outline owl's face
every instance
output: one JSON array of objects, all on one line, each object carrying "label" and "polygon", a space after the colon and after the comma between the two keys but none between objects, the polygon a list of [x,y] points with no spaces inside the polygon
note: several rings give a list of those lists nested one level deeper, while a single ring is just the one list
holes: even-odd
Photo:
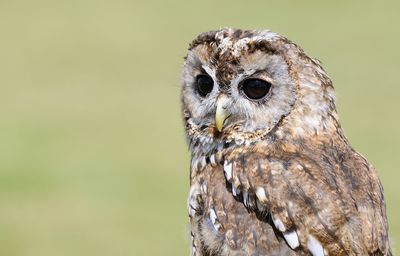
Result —
[{"label": "owl's face", "polygon": [[213,149],[220,143],[233,141],[237,143],[250,143],[264,137],[272,131],[280,133],[287,132],[280,129],[286,127],[294,137],[309,132],[316,132],[327,128],[325,122],[328,111],[335,112],[333,100],[333,89],[329,80],[318,62],[306,56],[302,50],[286,39],[270,31],[245,31],[228,29],[201,34],[192,43],[184,65],[182,80],[182,92],[183,112],[189,144],[202,144],[205,152]]}]

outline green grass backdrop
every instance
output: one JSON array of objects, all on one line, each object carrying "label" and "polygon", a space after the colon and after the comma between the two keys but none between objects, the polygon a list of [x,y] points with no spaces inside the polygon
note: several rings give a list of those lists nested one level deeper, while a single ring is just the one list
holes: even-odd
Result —
[{"label": "green grass backdrop", "polygon": [[70,0],[58,1],[0,0],[0,255],[10,256],[131,255],[188,255],[189,247],[187,226],[186,197],[188,190],[189,159],[180,118],[179,87],[180,68],[189,42],[200,32],[228,26],[243,28],[269,28],[288,37],[302,46],[308,54],[321,60],[334,82],[337,93],[339,114],[346,133],[355,148],[364,154],[377,168],[384,186],[393,248],[400,250],[399,192],[397,161],[400,153],[399,84],[400,56],[399,1],[235,1],[231,0],[211,1]]}]

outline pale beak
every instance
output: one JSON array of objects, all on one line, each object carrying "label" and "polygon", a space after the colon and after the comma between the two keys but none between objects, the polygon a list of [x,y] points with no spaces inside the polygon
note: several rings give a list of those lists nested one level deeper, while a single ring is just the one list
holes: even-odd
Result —
[{"label": "pale beak", "polygon": [[226,108],[227,97],[224,95],[220,95],[217,99],[216,103],[215,122],[217,128],[220,133],[222,131],[225,120],[229,117],[229,114]]}]

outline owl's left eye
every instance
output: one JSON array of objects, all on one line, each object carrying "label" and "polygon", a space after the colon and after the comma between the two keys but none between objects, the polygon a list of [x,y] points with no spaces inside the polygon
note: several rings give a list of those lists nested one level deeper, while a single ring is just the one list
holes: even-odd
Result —
[{"label": "owl's left eye", "polygon": [[196,86],[197,90],[200,95],[200,96],[204,97],[212,91],[214,82],[212,78],[210,76],[206,75],[198,75],[196,78]]},{"label": "owl's left eye", "polygon": [[242,91],[249,99],[256,100],[260,99],[266,96],[269,91],[272,85],[268,82],[260,79],[249,78],[251,79],[247,79],[242,83],[241,88]]}]

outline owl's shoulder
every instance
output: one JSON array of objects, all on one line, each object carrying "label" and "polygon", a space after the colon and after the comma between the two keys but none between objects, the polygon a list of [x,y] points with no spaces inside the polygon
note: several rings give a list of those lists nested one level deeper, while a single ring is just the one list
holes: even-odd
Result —
[{"label": "owl's shoulder", "polygon": [[346,252],[353,251],[361,253],[386,252],[389,248],[387,236],[387,223],[385,215],[385,204],[383,198],[383,189],[375,170],[369,162],[345,142],[339,143],[327,139],[325,143],[311,141],[279,143],[280,145],[271,145],[267,143],[233,149],[226,154],[225,161],[231,166],[230,182],[240,191],[254,191],[257,197],[286,230],[296,229],[299,235],[300,244],[306,244],[311,235],[319,241],[326,250],[339,254]]},{"label": "owl's shoulder", "polygon": [[329,139],[323,140],[309,140],[285,142],[285,141],[273,144],[266,142],[262,142],[257,144],[232,148],[225,151],[224,156],[225,161],[233,164],[234,169],[242,169],[254,174],[264,182],[268,182],[268,175],[278,176],[279,175],[288,177],[293,176],[294,179],[300,179],[305,175],[308,181],[315,181],[322,186],[328,186],[335,190],[340,189],[345,189],[349,192],[360,198],[365,197],[365,194],[374,193],[380,203],[383,198],[382,187],[374,167],[361,154],[356,151],[345,141],[340,141]]}]

